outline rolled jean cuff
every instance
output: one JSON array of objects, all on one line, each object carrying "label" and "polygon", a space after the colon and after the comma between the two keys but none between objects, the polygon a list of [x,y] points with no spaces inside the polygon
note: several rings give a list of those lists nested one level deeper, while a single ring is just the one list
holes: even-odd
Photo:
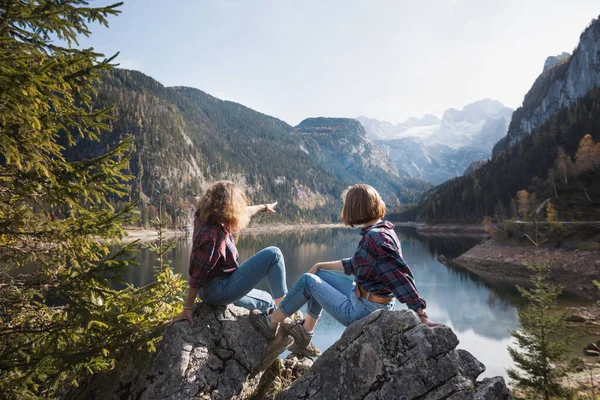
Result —
[{"label": "rolled jean cuff", "polygon": [[284,309],[282,304],[280,304],[278,308],[284,315],[285,317],[289,317],[294,313],[289,313],[284,310],[286,309]]},{"label": "rolled jean cuff", "polygon": [[307,315],[308,315],[314,319],[317,320],[320,318],[320,313],[317,315],[312,312],[308,309],[307,310]]}]

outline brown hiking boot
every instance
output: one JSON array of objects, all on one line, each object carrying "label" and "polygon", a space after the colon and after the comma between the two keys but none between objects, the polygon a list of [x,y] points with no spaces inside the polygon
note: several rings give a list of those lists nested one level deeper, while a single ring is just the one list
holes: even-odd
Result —
[{"label": "brown hiking boot", "polygon": [[268,340],[274,339],[277,334],[279,324],[274,325],[269,321],[268,316],[273,309],[269,309],[265,312],[261,312],[259,309],[255,309],[250,312],[249,318],[252,325]]},{"label": "brown hiking boot", "polygon": [[321,356],[321,350],[315,347],[311,342],[313,335],[306,333],[302,325],[302,322],[291,325],[283,325],[282,327],[283,331],[293,337],[294,343],[287,349],[293,353],[311,357]]}]

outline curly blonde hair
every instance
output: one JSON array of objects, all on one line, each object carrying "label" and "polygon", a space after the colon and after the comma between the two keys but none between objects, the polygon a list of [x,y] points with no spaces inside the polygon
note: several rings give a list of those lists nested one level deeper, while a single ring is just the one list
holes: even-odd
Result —
[{"label": "curly blonde hair", "polygon": [[247,209],[247,200],[245,195],[241,189],[232,182],[228,181],[218,181],[211,186],[198,201],[195,216],[202,222],[213,224],[222,224],[227,231],[232,232],[238,231],[247,225],[249,221]]},{"label": "curly blonde hair", "polygon": [[358,184],[348,188],[343,194],[344,200],[344,204],[341,217],[344,224],[350,226],[361,225],[375,220],[381,218],[385,215],[386,209],[385,204],[376,190],[372,186],[364,184]]}]

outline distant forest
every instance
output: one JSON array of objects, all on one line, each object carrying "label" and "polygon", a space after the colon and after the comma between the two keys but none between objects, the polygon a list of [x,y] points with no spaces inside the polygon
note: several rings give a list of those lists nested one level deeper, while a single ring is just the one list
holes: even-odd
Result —
[{"label": "distant forest", "polygon": [[342,201],[341,196],[345,188],[358,180],[375,185],[390,204],[416,202],[431,185],[424,182],[396,175],[387,171],[374,170],[358,176],[356,172],[332,161],[344,157],[352,160],[353,154],[330,154],[331,150],[344,152],[344,147],[334,141],[327,143],[327,148],[309,132],[300,133],[293,127],[280,120],[255,111],[236,103],[220,100],[199,90],[185,87],[166,87],[140,72],[116,69],[107,73],[106,77],[98,86],[94,106],[101,109],[112,107],[114,118],[108,132],[100,136],[100,142],[80,138],[76,146],[67,147],[66,155],[69,160],[79,160],[99,155],[127,136],[132,136],[134,142],[131,152],[129,191],[127,198],[111,198],[110,202],[118,209],[129,201],[137,200],[140,213],[140,224],[146,226],[158,213],[160,207],[169,215],[174,226],[185,226],[190,224],[196,196],[200,196],[211,182],[221,179],[233,180],[244,188],[251,203],[260,204],[269,201],[278,201],[277,214],[268,216],[258,215],[255,222],[279,223],[304,222],[309,223],[339,221]]}]

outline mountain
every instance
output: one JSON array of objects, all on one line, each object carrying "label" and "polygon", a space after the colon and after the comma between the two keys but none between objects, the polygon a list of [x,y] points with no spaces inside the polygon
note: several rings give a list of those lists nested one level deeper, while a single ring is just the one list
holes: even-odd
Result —
[{"label": "mountain", "polygon": [[427,114],[422,118],[410,117],[405,122],[397,124],[393,124],[387,121],[381,121],[363,116],[356,118],[364,127],[367,134],[367,138],[374,140],[389,140],[398,139],[406,137],[422,136],[426,136],[433,132],[438,127],[441,122],[437,117],[431,114]]},{"label": "mountain", "polygon": [[366,133],[361,123],[354,119],[340,118],[320,118],[307,118],[295,127],[298,132],[316,141],[318,147],[315,151],[310,152],[321,165],[343,182],[353,183],[358,182],[367,182],[377,188],[381,195],[388,199],[385,203],[392,206],[401,204],[402,199],[411,198],[411,193],[422,193],[432,186],[424,182],[409,178],[407,174],[399,173],[397,167],[387,155],[372,141],[366,138]]},{"label": "mountain", "polygon": [[558,220],[598,220],[600,216],[600,74],[600,21],[594,19],[591,25],[582,33],[580,42],[573,55],[546,69],[536,81],[526,96],[522,107],[513,114],[508,134],[494,149],[494,157],[479,168],[463,176],[444,183],[426,194],[423,203],[397,217],[402,220],[424,220],[432,222],[480,222],[483,216],[495,216],[498,220],[517,217],[515,198],[518,191],[525,190],[529,192],[527,208],[540,211],[539,218],[544,218],[544,209],[540,205],[550,202],[558,214]]},{"label": "mountain", "polygon": [[570,57],[562,57],[557,61],[551,59],[550,63],[546,59],[545,69],[525,96],[522,106],[515,111],[506,136],[493,148],[493,156],[495,157],[518,142],[561,110],[573,104],[584,96],[592,89],[600,86],[600,22],[596,18],[585,30],[580,37],[579,44]]},{"label": "mountain", "polygon": [[568,59],[571,55],[571,54],[566,52],[562,52],[560,55],[547,57],[544,64],[543,71],[545,71],[550,68],[560,63],[564,60]]},{"label": "mountain", "polygon": [[467,175],[482,167],[488,161],[476,160],[472,162],[471,162],[467,168],[464,172],[464,175]]},{"label": "mountain", "polygon": [[484,99],[465,106],[462,110],[450,109],[445,111],[441,122],[440,129],[426,139],[455,148],[464,147],[474,147],[485,152],[490,152],[493,145],[497,140],[504,136],[513,110],[506,107],[498,101],[488,99]]},{"label": "mountain", "polygon": [[465,106],[462,110],[450,109],[445,111],[441,120],[430,114],[420,119],[412,117],[397,125],[365,117],[358,118],[365,128],[368,138],[375,140],[378,145],[384,149],[397,166],[399,171],[407,173],[411,177],[438,184],[461,175],[472,161],[490,158],[492,148],[497,141],[505,136],[512,111],[497,100],[484,99]]},{"label": "mountain", "polygon": [[434,184],[439,184],[458,176],[462,175],[465,170],[473,160],[487,159],[488,154],[470,147],[453,148],[439,143],[429,143],[425,140],[419,138],[410,137],[401,139],[384,141],[377,141],[381,148],[387,153],[397,166],[400,171],[405,173],[411,177],[425,180]]},{"label": "mountain", "polygon": [[[100,142],[83,140],[66,151],[67,159],[76,160],[99,155],[127,135],[133,135],[134,141],[130,165],[131,181],[130,200],[140,199],[141,218],[144,225],[156,214],[160,201],[176,224],[186,224],[194,207],[194,198],[202,193],[213,180],[229,179],[244,187],[251,202],[260,204],[272,200],[278,200],[278,213],[267,218],[270,223],[285,222],[323,222],[339,220],[342,192],[348,185],[359,182],[359,176],[342,171],[319,155],[326,153],[317,140],[280,120],[232,102],[220,100],[200,90],[186,87],[166,87],[141,72],[115,69],[99,84],[94,106],[99,108],[115,106],[114,119],[111,124],[111,131],[100,136]],[[397,169],[377,169],[377,177],[366,174],[362,182],[374,184],[388,204],[415,202],[429,186],[425,183],[410,179],[402,180]],[[354,158],[356,165],[374,165],[376,157],[363,160],[362,155],[356,154]],[[372,149],[363,155],[367,158],[377,150]],[[125,199],[113,199],[116,207]],[[406,186],[395,185],[398,181],[405,182]]]}]

